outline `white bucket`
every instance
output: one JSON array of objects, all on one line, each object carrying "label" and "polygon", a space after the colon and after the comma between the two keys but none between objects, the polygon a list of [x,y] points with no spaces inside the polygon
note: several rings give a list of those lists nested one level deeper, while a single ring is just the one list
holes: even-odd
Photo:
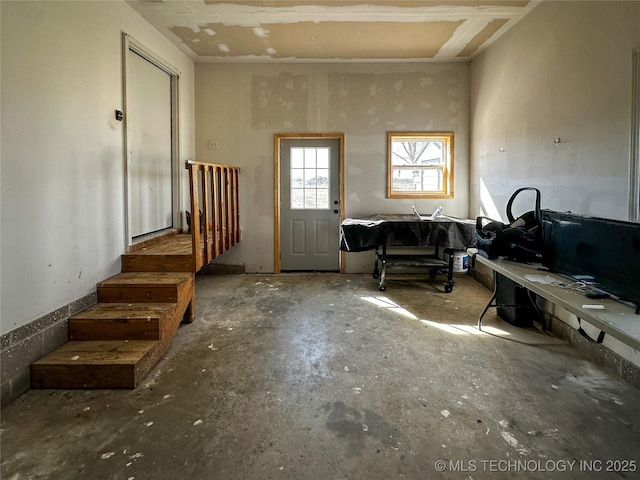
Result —
[{"label": "white bucket", "polygon": [[[454,251],[453,258],[453,273],[468,273],[468,263],[469,259],[468,255],[466,251]],[[444,258],[445,261],[449,261],[449,254],[445,253]]]}]

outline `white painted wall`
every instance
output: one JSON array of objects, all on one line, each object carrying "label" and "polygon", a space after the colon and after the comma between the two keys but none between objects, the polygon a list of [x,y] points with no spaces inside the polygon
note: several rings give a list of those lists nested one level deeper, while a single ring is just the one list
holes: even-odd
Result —
[{"label": "white painted wall", "polygon": [[[509,197],[519,186],[535,186],[541,190],[543,208],[627,221],[629,209],[629,175],[631,158],[632,74],[633,51],[640,45],[640,2],[606,2],[544,1],[471,63],[471,215],[486,214],[506,221],[505,207]],[[635,365],[640,365],[639,352],[607,336],[603,344]],[[546,302],[543,308],[576,329],[576,317]],[[521,202],[516,214],[533,209],[533,200],[530,196],[528,206]],[[583,323],[584,328],[596,338],[600,331]],[[562,140],[557,146],[552,140],[558,137]]]},{"label": "white painted wall", "polygon": [[[411,203],[428,213],[441,203],[446,214],[464,217],[468,216],[469,140],[469,65],[464,63],[378,64],[196,64],[196,152],[198,160],[240,166],[240,210],[242,241],[216,261],[220,263],[245,264],[247,272],[274,272],[274,180],[273,137],[275,133],[338,132],[345,134],[346,203],[343,207],[347,218],[379,213],[411,213]],[[451,200],[386,199],[386,132],[394,130],[455,131],[455,198]],[[348,273],[371,271],[372,253],[347,254],[346,267]],[[207,139],[219,139],[219,150],[207,149]]]},{"label": "white painted wall", "polygon": [[122,86],[122,32],[126,32],[181,72],[180,93],[180,162],[193,157],[194,107],[193,62],[122,1],[72,2],[23,2],[1,1],[1,82],[2,88],[1,175],[1,333],[6,333],[56,309],[95,291],[96,283],[120,272],[120,256],[124,251],[123,124],[114,120],[114,110],[123,109]]},{"label": "white painted wall", "polygon": [[[520,186],[537,186],[542,192],[542,207],[551,209],[624,220],[628,219],[632,76],[632,51],[640,45],[640,2],[605,2],[545,1],[471,63],[471,215],[494,212],[492,204],[505,221],[505,205],[512,192]],[[531,210],[532,202],[519,210]],[[562,142],[556,146],[553,141],[558,136]]]}]

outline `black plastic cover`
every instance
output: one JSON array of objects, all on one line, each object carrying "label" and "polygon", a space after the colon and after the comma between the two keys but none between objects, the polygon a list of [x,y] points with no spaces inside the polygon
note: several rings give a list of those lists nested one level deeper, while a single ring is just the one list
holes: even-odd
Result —
[{"label": "black plastic cover", "polygon": [[476,245],[473,233],[475,229],[475,220],[463,219],[445,216],[440,216],[431,221],[419,220],[413,215],[397,214],[379,214],[355,219],[347,219],[341,224],[340,249],[349,252],[356,252],[370,250],[382,245],[393,246],[434,246],[463,250]]}]

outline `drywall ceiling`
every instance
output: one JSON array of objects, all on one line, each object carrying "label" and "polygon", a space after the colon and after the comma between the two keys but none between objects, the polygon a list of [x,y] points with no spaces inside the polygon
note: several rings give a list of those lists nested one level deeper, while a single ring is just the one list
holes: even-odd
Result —
[{"label": "drywall ceiling", "polygon": [[126,2],[196,62],[230,61],[465,61],[477,54],[534,8],[538,0],[321,0],[130,0]]}]

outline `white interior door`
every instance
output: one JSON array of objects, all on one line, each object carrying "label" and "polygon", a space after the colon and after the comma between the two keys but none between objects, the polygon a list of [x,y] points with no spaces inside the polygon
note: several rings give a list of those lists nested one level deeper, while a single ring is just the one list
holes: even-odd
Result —
[{"label": "white interior door", "polygon": [[127,104],[126,108],[128,149],[127,179],[128,231],[131,239],[172,227],[173,223],[172,176],[172,79],[171,75],[130,48],[127,52]]},{"label": "white interior door", "polygon": [[281,203],[280,210],[281,226],[280,231],[281,247],[280,258],[282,271],[338,271],[340,267],[339,244],[340,212],[340,139],[322,138],[324,139],[282,139],[280,147],[280,187]]}]

